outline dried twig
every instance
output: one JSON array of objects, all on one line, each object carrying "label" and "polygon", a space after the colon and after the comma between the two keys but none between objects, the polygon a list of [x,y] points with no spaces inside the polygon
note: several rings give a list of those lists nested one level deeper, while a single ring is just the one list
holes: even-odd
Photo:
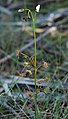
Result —
[{"label": "dried twig", "polygon": [[[51,32],[55,29],[56,29],[56,27],[52,27],[50,28],[40,36],[36,39],[36,43],[37,42],[39,41]],[[10,59],[12,59],[12,58],[15,54],[15,52],[11,54],[6,56],[7,57],[5,57],[1,59],[0,60],[0,64],[4,63],[5,62]],[[20,49],[19,51],[21,52],[30,47],[34,44],[34,40],[33,39],[29,40],[32,41],[21,48]],[[0,51],[2,51],[1,48]],[[5,54],[6,54],[6,53],[5,52]]]},{"label": "dried twig", "polygon": [[0,7],[0,11],[6,14],[11,16],[12,14],[12,12],[6,8],[1,6]]},{"label": "dried twig", "polygon": [[[27,3],[27,5],[32,6],[36,6],[38,4],[43,5],[47,3],[53,3],[58,1],[55,0],[45,0],[41,1],[39,0],[37,1],[33,0],[35,1],[28,0]],[[13,10],[11,9],[19,8],[23,6],[24,6],[24,2],[18,1],[18,2],[10,4],[8,7],[8,9]],[[65,0],[60,0],[57,2],[61,2],[62,1],[63,2]]]},{"label": "dried twig", "polygon": [[[0,82],[6,84],[14,84],[15,86],[16,82],[18,84],[20,84],[25,85],[23,84],[33,86],[35,85],[34,83],[34,79],[27,78],[18,76],[12,76],[14,75],[6,77],[0,76]],[[37,79],[37,81],[36,85],[38,86],[43,86],[44,87],[49,85],[49,83],[47,81],[46,83],[44,79]],[[42,83],[39,83],[40,82]]]},{"label": "dried twig", "polygon": [[[13,3],[8,6],[8,9],[11,10],[16,8],[20,8],[20,7],[24,6],[24,2],[18,1],[20,2]],[[28,2],[29,5],[33,5],[33,2],[31,3]]]},{"label": "dried twig", "polygon": [[52,3],[59,2],[63,1],[62,2],[65,0],[58,0],[60,1],[52,0],[45,0],[41,1],[39,0],[38,4],[43,5],[47,3]]}]

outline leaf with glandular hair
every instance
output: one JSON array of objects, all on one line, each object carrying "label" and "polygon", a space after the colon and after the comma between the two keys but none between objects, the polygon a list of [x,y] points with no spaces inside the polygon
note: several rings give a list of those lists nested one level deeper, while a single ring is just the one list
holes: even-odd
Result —
[{"label": "leaf with glandular hair", "polygon": [[28,74],[32,75],[32,71],[30,70],[26,70],[26,73],[30,73]]},{"label": "leaf with glandular hair", "polygon": [[24,67],[27,67],[29,64],[30,63],[25,61],[24,63]]}]

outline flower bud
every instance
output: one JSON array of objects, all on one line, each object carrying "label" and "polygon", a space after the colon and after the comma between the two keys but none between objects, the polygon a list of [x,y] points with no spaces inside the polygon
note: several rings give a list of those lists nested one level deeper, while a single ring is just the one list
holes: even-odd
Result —
[{"label": "flower bud", "polygon": [[36,12],[39,12],[40,8],[40,5],[37,5],[36,8]]}]

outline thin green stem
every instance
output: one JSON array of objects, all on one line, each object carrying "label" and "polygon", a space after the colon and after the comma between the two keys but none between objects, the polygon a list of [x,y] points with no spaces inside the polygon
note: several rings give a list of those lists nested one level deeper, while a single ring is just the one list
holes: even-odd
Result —
[{"label": "thin green stem", "polygon": [[34,38],[34,77],[35,81],[34,79],[35,87],[35,119],[38,119],[38,115],[37,102],[37,93],[36,80],[36,69],[37,71],[36,62],[36,32],[35,21],[35,17],[32,13],[31,10],[27,9],[22,9],[21,12],[24,12],[25,10],[28,11],[28,15],[31,16],[33,25]]},{"label": "thin green stem", "polygon": [[37,70],[36,65],[36,31],[35,22],[35,18],[32,13],[33,12],[29,11],[31,15],[32,19],[33,26],[34,36],[34,77],[35,81],[34,79],[35,85],[35,119],[39,119],[38,118],[37,105],[37,93],[36,80],[36,68]]}]

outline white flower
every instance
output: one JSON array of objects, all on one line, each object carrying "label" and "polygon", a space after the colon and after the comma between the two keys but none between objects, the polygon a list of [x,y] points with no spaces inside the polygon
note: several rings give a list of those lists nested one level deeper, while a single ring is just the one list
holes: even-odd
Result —
[{"label": "white flower", "polygon": [[19,9],[18,12],[21,12],[21,9]]},{"label": "white flower", "polygon": [[40,8],[40,5],[37,5],[36,8],[36,12],[39,12]]},{"label": "white flower", "polygon": [[19,9],[18,12],[23,12],[25,10],[23,9]]}]

